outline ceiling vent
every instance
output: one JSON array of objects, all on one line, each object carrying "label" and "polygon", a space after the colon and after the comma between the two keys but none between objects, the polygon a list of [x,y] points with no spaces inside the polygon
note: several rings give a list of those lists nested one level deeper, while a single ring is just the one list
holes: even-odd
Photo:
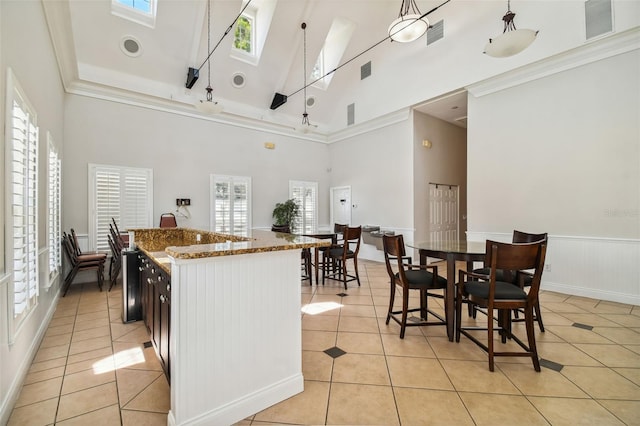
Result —
[{"label": "ceiling vent", "polygon": [[613,29],[612,16],[611,0],[587,0],[585,3],[586,38],[587,40],[600,35],[612,32]]},{"label": "ceiling vent", "polygon": [[371,61],[370,61],[365,64],[361,66],[361,80],[362,80],[370,76],[371,76]]},{"label": "ceiling vent", "polygon": [[444,20],[440,20],[429,27],[426,34],[427,35],[426,40],[427,38],[427,46],[443,38],[444,36]]},{"label": "ceiling vent", "polygon": [[240,88],[244,87],[246,82],[245,76],[242,72],[237,72],[232,75],[232,85],[236,88]]},{"label": "ceiling vent", "polygon": [[353,125],[355,122],[355,105],[354,103],[347,105],[347,125]]},{"label": "ceiling vent", "polygon": [[131,36],[126,36],[122,38],[120,45],[122,51],[128,56],[133,57],[137,57],[141,55],[142,51],[141,45],[138,40]]}]

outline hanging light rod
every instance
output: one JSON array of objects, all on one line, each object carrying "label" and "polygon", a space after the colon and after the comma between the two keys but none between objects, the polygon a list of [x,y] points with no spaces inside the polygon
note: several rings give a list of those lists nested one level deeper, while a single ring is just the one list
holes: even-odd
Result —
[{"label": "hanging light rod", "polygon": [[[348,60],[322,76],[314,80],[288,95],[286,95],[276,92],[271,104],[270,109],[274,110],[286,103],[288,98],[302,91],[308,87],[323,79],[356,59],[379,45],[392,38],[396,33],[392,33],[363,51]],[[452,0],[447,0],[425,13],[421,15],[419,19],[424,18],[451,1]]]},{"label": "hanging light rod", "polygon": [[240,12],[229,26],[216,44],[213,48],[208,54],[202,64],[198,68],[188,67],[188,74],[186,84],[187,89],[191,89],[198,79],[200,70],[207,62],[223,40],[228,34],[249,5],[252,0],[249,0],[243,7]]}]

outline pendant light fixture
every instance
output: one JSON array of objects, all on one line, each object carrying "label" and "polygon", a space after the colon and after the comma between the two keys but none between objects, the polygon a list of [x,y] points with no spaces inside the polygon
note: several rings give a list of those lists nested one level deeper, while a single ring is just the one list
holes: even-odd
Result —
[{"label": "pendant light fixture", "polygon": [[415,0],[402,0],[402,2],[398,18],[392,22],[388,29],[389,37],[394,41],[405,43],[414,41],[423,35],[429,27],[429,22],[425,15],[422,14],[418,8]]},{"label": "pendant light fixture", "polygon": [[306,43],[306,29],[307,25],[303,22],[301,25],[303,32],[303,71],[304,75],[303,82],[304,80],[303,93],[303,102],[304,106],[301,126],[297,127],[295,130],[301,133],[309,133],[314,126],[310,124],[308,115],[307,110],[307,76]]},{"label": "pendant light fixture", "polygon": [[510,0],[508,0],[508,9],[506,13],[503,17],[504,25],[503,34],[489,40],[483,52],[493,57],[509,57],[521,52],[529,46],[536,38],[538,32],[530,29],[516,29],[514,19],[516,14],[510,10]]},{"label": "pendant light fixture", "polygon": [[[213,90],[211,86],[211,76],[210,55],[207,59],[208,75],[208,85],[206,89],[206,101],[199,100],[195,105],[198,110],[204,113],[211,114],[218,114],[222,112],[223,108],[218,102],[214,102],[212,96]],[[207,8],[208,18],[207,48],[207,52],[210,52],[210,44],[211,22],[211,0],[208,0],[208,4]]]}]

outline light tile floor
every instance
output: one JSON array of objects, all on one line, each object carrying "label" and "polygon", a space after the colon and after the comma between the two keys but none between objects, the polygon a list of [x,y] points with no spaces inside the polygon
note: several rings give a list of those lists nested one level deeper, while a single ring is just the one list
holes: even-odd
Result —
[{"label": "light tile floor", "polygon": [[[298,425],[420,425],[424,424],[475,425],[551,424],[556,425],[640,425],[640,307],[542,291],[541,302],[546,333],[536,333],[540,358],[559,364],[560,372],[543,366],[541,374],[534,371],[529,358],[497,358],[496,372],[489,372],[485,353],[465,338],[459,343],[448,342],[443,326],[408,328],[404,341],[399,338],[399,325],[385,325],[388,297],[388,279],[383,263],[360,261],[361,288],[351,282],[346,292],[339,282],[330,281],[323,287],[302,282],[302,311],[321,310],[316,314],[302,313],[304,392],[243,420],[239,425],[293,424]],[[8,425],[165,425],[169,406],[169,388],[152,348],[143,347],[149,339],[141,323],[121,324],[121,288],[100,293],[95,285],[74,286],[61,301],[32,365]],[[334,358],[323,351],[338,346],[345,354]],[[523,337],[523,323],[514,325]]]}]

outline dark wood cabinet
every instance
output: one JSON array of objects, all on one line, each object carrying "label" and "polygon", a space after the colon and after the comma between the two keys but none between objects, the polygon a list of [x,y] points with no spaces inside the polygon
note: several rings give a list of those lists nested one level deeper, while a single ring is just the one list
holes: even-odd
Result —
[{"label": "dark wood cabinet", "polygon": [[143,318],[152,343],[165,373],[168,379],[170,379],[170,352],[169,343],[170,339],[171,293],[171,282],[170,275],[157,265],[154,261],[144,254],[140,254],[140,280],[142,288],[141,294],[142,300]]}]

